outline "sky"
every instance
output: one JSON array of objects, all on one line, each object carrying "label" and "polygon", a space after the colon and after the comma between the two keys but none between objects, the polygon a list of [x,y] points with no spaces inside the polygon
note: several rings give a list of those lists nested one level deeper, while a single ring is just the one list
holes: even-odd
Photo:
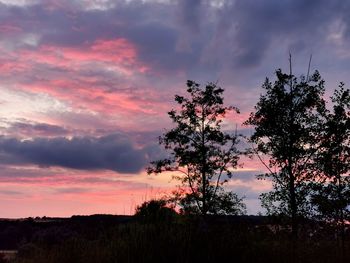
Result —
[{"label": "sky", "polygon": [[[175,107],[174,94],[185,94],[185,81],[190,79],[203,84],[217,81],[225,90],[225,102],[241,109],[241,115],[230,116],[225,124],[225,130],[242,129],[241,124],[253,109],[262,91],[261,85],[266,77],[273,78],[276,69],[288,70],[288,55],[292,54],[294,75],[306,74],[310,55],[312,54],[311,70],[319,70],[326,83],[327,93],[331,93],[341,81],[349,84],[350,48],[350,2],[339,0],[264,0],[0,0],[0,218],[14,218],[34,216],[65,216],[103,213],[118,214],[133,214],[136,206],[147,199],[160,197],[173,189],[177,183],[167,174],[148,176],[144,170],[150,162],[165,155],[156,138],[173,126],[166,113]],[[264,171],[264,167],[255,160],[242,160],[243,168],[237,169],[227,188],[245,197],[249,215],[261,211],[258,198],[260,193],[268,191],[271,187],[269,181],[257,181],[254,176]]]}]

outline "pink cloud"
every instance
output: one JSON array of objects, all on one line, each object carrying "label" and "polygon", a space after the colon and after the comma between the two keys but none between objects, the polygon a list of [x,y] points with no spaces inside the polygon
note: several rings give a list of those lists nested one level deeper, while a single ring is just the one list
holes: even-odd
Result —
[{"label": "pink cloud", "polygon": [[26,71],[30,70],[30,67],[28,65],[24,64],[18,64],[17,62],[9,60],[1,59],[0,57],[0,69],[1,75],[6,75],[10,76],[16,73],[26,72]]},{"label": "pink cloud", "polygon": [[21,84],[20,87],[25,90],[36,93],[45,93],[70,105],[72,108],[90,110],[103,114],[112,115],[117,114],[127,116],[136,114],[147,115],[163,115],[169,108],[156,99],[157,94],[147,89],[142,92],[136,90],[131,93],[129,89],[122,90],[109,91],[103,86],[99,86],[98,81],[88,77],[87,79],[76,79],[78,80],[65,79],[39,80],[29,84]]},{"label": "pink cloud", "polygon": [[[142,82],[138,83],[139,78],[148,72],[149,67],[138,61],[138,52],[135,46],[126,39],[119,38],[110,40],[97,40],[92,43],[87,43],[81,47],[40,46],[36,49],[23,49],[0,55],[0,74],[7,77],[7,81],[14,84],[18,88],[33,93],[45,93],[68,104],[73,108],[90,110],[108,115],[117,114],[126,116],[139,115],[155,115],[164,114],[168,109],[164,104],[159,93],[151,88],[147,88]],[[137,88],[132,88],[134,80]],[[22,74],[14,76],[14,72]],[[91,70],[91,75],[87,74]]]},{"label": "pink cloud", "polygon": [[61,67],[71,69],[77,69],[87,63],[104,63],[108,66],[115,66],[118,71],[129,76],[135,71],[143,73],[147,71],[147,66],[137,61],[137,51],[135,46],[127,40],[122,38],[110,40],[97,40],[91,44],[87,43],[80,47],[65,47],[50,45],[46,45],[40,46],[38,50],[20,50],[18,56],[20,58],[25,61],[29,61],[37,63],[42,63],[57,67]]}]

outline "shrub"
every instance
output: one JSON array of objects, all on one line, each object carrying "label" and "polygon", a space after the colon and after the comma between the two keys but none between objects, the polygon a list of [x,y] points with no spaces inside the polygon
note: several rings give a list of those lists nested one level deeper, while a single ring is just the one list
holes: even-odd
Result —
[{"label": "shrub", "polygon": [[167,204],[166,200],[162,199],[156,199],[148,201],[147,201],[142,204],[136,208],[135,217],[139,220],[143,222],[153,223],[158,222],[172,222],[176,219],[177,215],[177,213],[174,209],[167,206]]}]

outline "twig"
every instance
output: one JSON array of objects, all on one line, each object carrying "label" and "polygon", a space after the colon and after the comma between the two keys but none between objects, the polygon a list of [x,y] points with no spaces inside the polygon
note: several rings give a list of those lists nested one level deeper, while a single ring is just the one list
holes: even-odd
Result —
[{"label": "twig", "polygon": [[307,73],[307,75],[306,82],[310,81],[309,80],[309,75],[311,63],[312,58],[312,54],[311,53],[309,60],[308,68]]}]

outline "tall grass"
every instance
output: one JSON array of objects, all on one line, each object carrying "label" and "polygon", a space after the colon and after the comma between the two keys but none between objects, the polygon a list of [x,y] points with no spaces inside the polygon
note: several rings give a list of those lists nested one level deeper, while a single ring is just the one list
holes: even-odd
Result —
[{"label": "tall grass", "polygon": [[[106,228],[93,229],[70,236],[57,242],[49,242],[43,237],[23,245],[19,250],[18,258],[13,262],[20,263],[107,263],[118,262],[122,263],[163,262],[176,262],[180,263],[195,262],[252,262],[256,263],[273,262],[294,262],[288,232],[282,230],[275,233],[266,226],[257,226],[253,224],[220,222],[205,224],[199,221],[179,220],[171,223],[144,223],[132,222],[120,224]],[[332,232],[310,236],[308,234],[302,235],[298,243],[297,262],[308,262],[312,263],[325,262],[350,262],[350,257],[349,253],[342,259]],[[346,243],[347,249],[350,243]]]}]

